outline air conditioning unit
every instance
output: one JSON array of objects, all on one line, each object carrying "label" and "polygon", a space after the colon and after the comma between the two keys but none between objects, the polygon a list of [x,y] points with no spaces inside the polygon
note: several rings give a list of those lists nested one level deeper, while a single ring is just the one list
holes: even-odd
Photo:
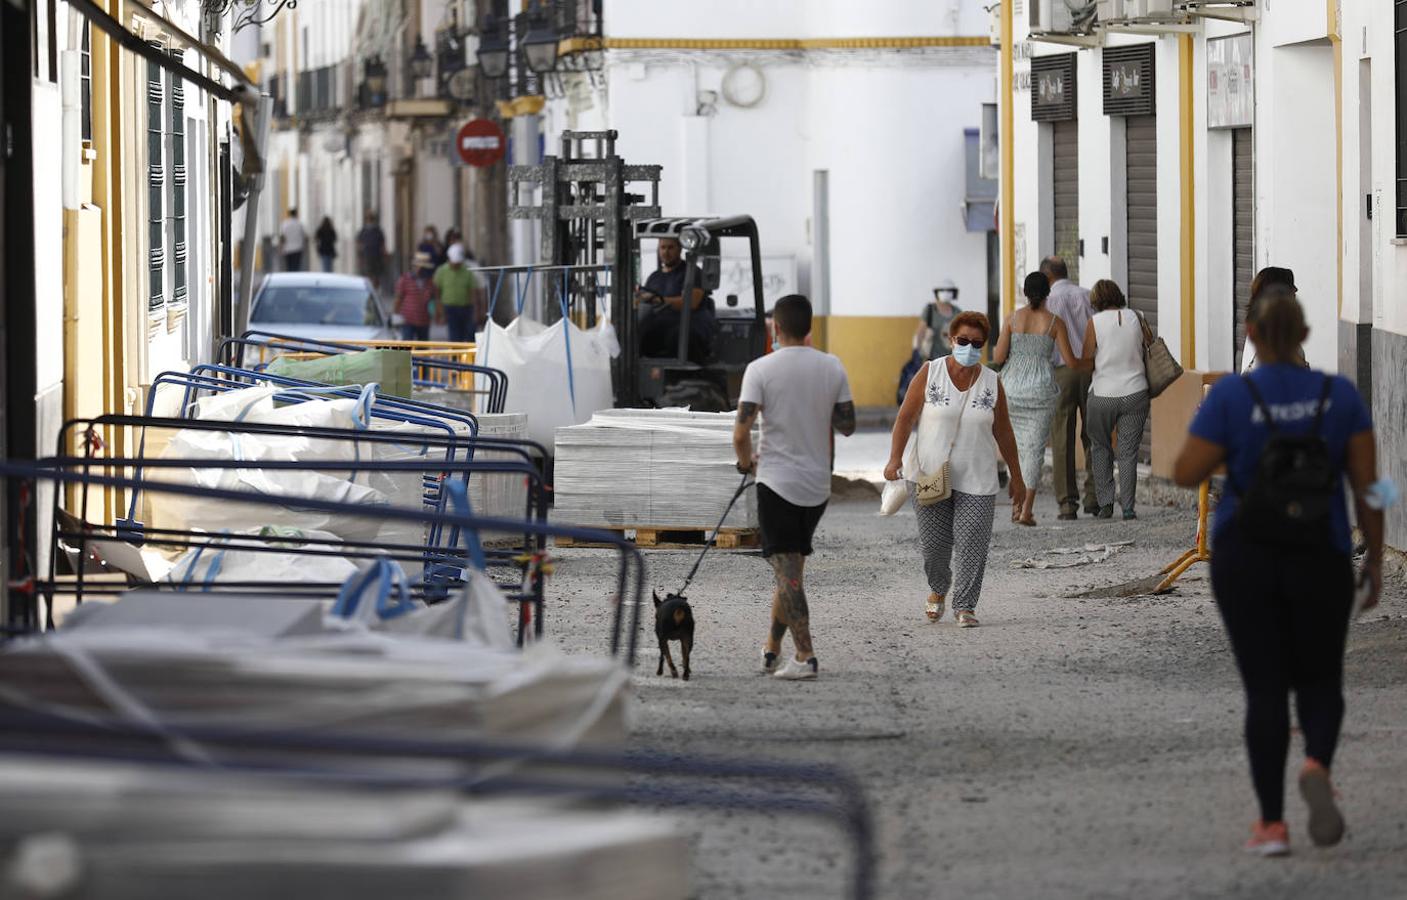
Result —
[{"label": "air conditioning unit", "polygon": [[1030,27],[1032,31],[1047,32],[1070,32],[1072,28],[1072,16],[1065,0],[1030,0],[1030,10],[1031,16]]},{"label": "air conditioning unit", "polygon": [[1128,0],[1098,0],[1098,21],[1106,23],[1113,21],[1121,20],[1126,17],[1124,10]]},{"label": "air conditioning unit", "polygon": [[1173,0],[1123,0],[1124,13],[1122,18],[1129,19],[1169,18],[1174,15]]}]

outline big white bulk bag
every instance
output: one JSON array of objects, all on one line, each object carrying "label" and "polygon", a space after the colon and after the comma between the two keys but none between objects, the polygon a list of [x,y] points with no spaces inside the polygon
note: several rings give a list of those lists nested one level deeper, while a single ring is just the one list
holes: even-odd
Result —
[{"label": "big white bulk bag", "polygon": [[589,332],[564,319],[547,326],[520,316],[504,329],[492,320],[478,338],[480,364],[503,371],[509,380],[505,412],[527,413],[527,437],[552,450],[556,428],[588,422],[596,411],[614,407],[610,359],[620,352],[612,327],[604,321]]}]

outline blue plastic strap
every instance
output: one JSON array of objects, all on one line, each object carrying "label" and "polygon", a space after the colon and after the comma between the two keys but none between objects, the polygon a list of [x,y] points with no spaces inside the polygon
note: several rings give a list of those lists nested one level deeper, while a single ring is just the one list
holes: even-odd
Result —
[{"label": "blue plastic strap", "polygon": [[[518,285],[517,290],[516,311],[518,315],[521,315],[526,301],[526,296],[531,284],[532,278],[536,271],[530,269],[524,273],[515,273],[515,284]],[[526,278],[518,277],[526,274]]]},{"label": "blue plastic strap", "polygon": [[[445,489],[449,496],[454,514],[469,518],[473,515],[465,484],[457,480],[446,481]],[[485,557],[477,528],[467,527],[461,529],[471,564],[481,571],[486,570]]]},{"label": "blue plastic strap", "polygon": [[569,315],[570,306],[566,288],[566,274],[564,271],[560,296],[562,316],[562,322],[565,346],[569,394],[574,416],[576,412],[574,381],[574,375],[571,350],[570,333],[572,326]]},{"label": "blue plastic strap", "polygon": [[[373,608],[379,619],[386,620],[398,617],[416,609],[417,605],[411,600],[404,571],[398,564],[386,557],[380,557],[370,566],[353,574],[344,582],[332,607],[331,614],[347,619],[355,615],[363,596],[375,580],[375,597]],[[395,602],[391,600],[393,590],[396,596]]]}]

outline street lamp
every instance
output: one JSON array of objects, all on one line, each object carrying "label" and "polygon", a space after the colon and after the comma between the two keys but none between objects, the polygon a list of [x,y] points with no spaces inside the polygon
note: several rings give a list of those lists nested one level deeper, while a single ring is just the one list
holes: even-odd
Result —
[{"label": "street lamp", "polygon": [[483,23],[477,53],[477,60],[480,70],[485,77],[495,79],[504,77],[509,69],[510,43],[505,21],[496,17],[486,16]]},{"label": "street lamp", "polygon": [[434,60],[430,54],[422,38],[417,37],[415,49],[409,61],[410,71],[414,79],[418,80],[428,78],[433,74]]},{"label": "street lamp", "polygon": [[559,44],[559,35],[551,23],[545,9],[539,4],[535,4],[527,16],[527,31],[521,42],[528,68],[535,74],[542,75],[552,73],[557,67]]},{"label": "street lamp", "polygon": [[367,96],[366,101],[368,106],[379,106],[384,104],[387,78],[387,69],[380,55],[368,57],[364,64],[364,84]]}]

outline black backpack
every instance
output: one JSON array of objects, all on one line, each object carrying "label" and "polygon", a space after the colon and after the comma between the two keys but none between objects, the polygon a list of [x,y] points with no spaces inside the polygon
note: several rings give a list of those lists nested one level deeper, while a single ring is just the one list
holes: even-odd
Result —
[{"label": "black backpack", "polygon": [[1334,464],[1327,444],[1320,435],[1323,416],[1332,388],[1332,378],[1326,376],[1312,427],[1308,434],[1292,435],[1281,432],[1262,396],[1248,377],[1244,381],[1272,433],[1263,448],[1250,487],[1240,493],[1236,519],[1245,538],[1261,543],[1295,546],[1325,546],[1330,540],[1330,524],[1335,490],[1340,474]]}]

